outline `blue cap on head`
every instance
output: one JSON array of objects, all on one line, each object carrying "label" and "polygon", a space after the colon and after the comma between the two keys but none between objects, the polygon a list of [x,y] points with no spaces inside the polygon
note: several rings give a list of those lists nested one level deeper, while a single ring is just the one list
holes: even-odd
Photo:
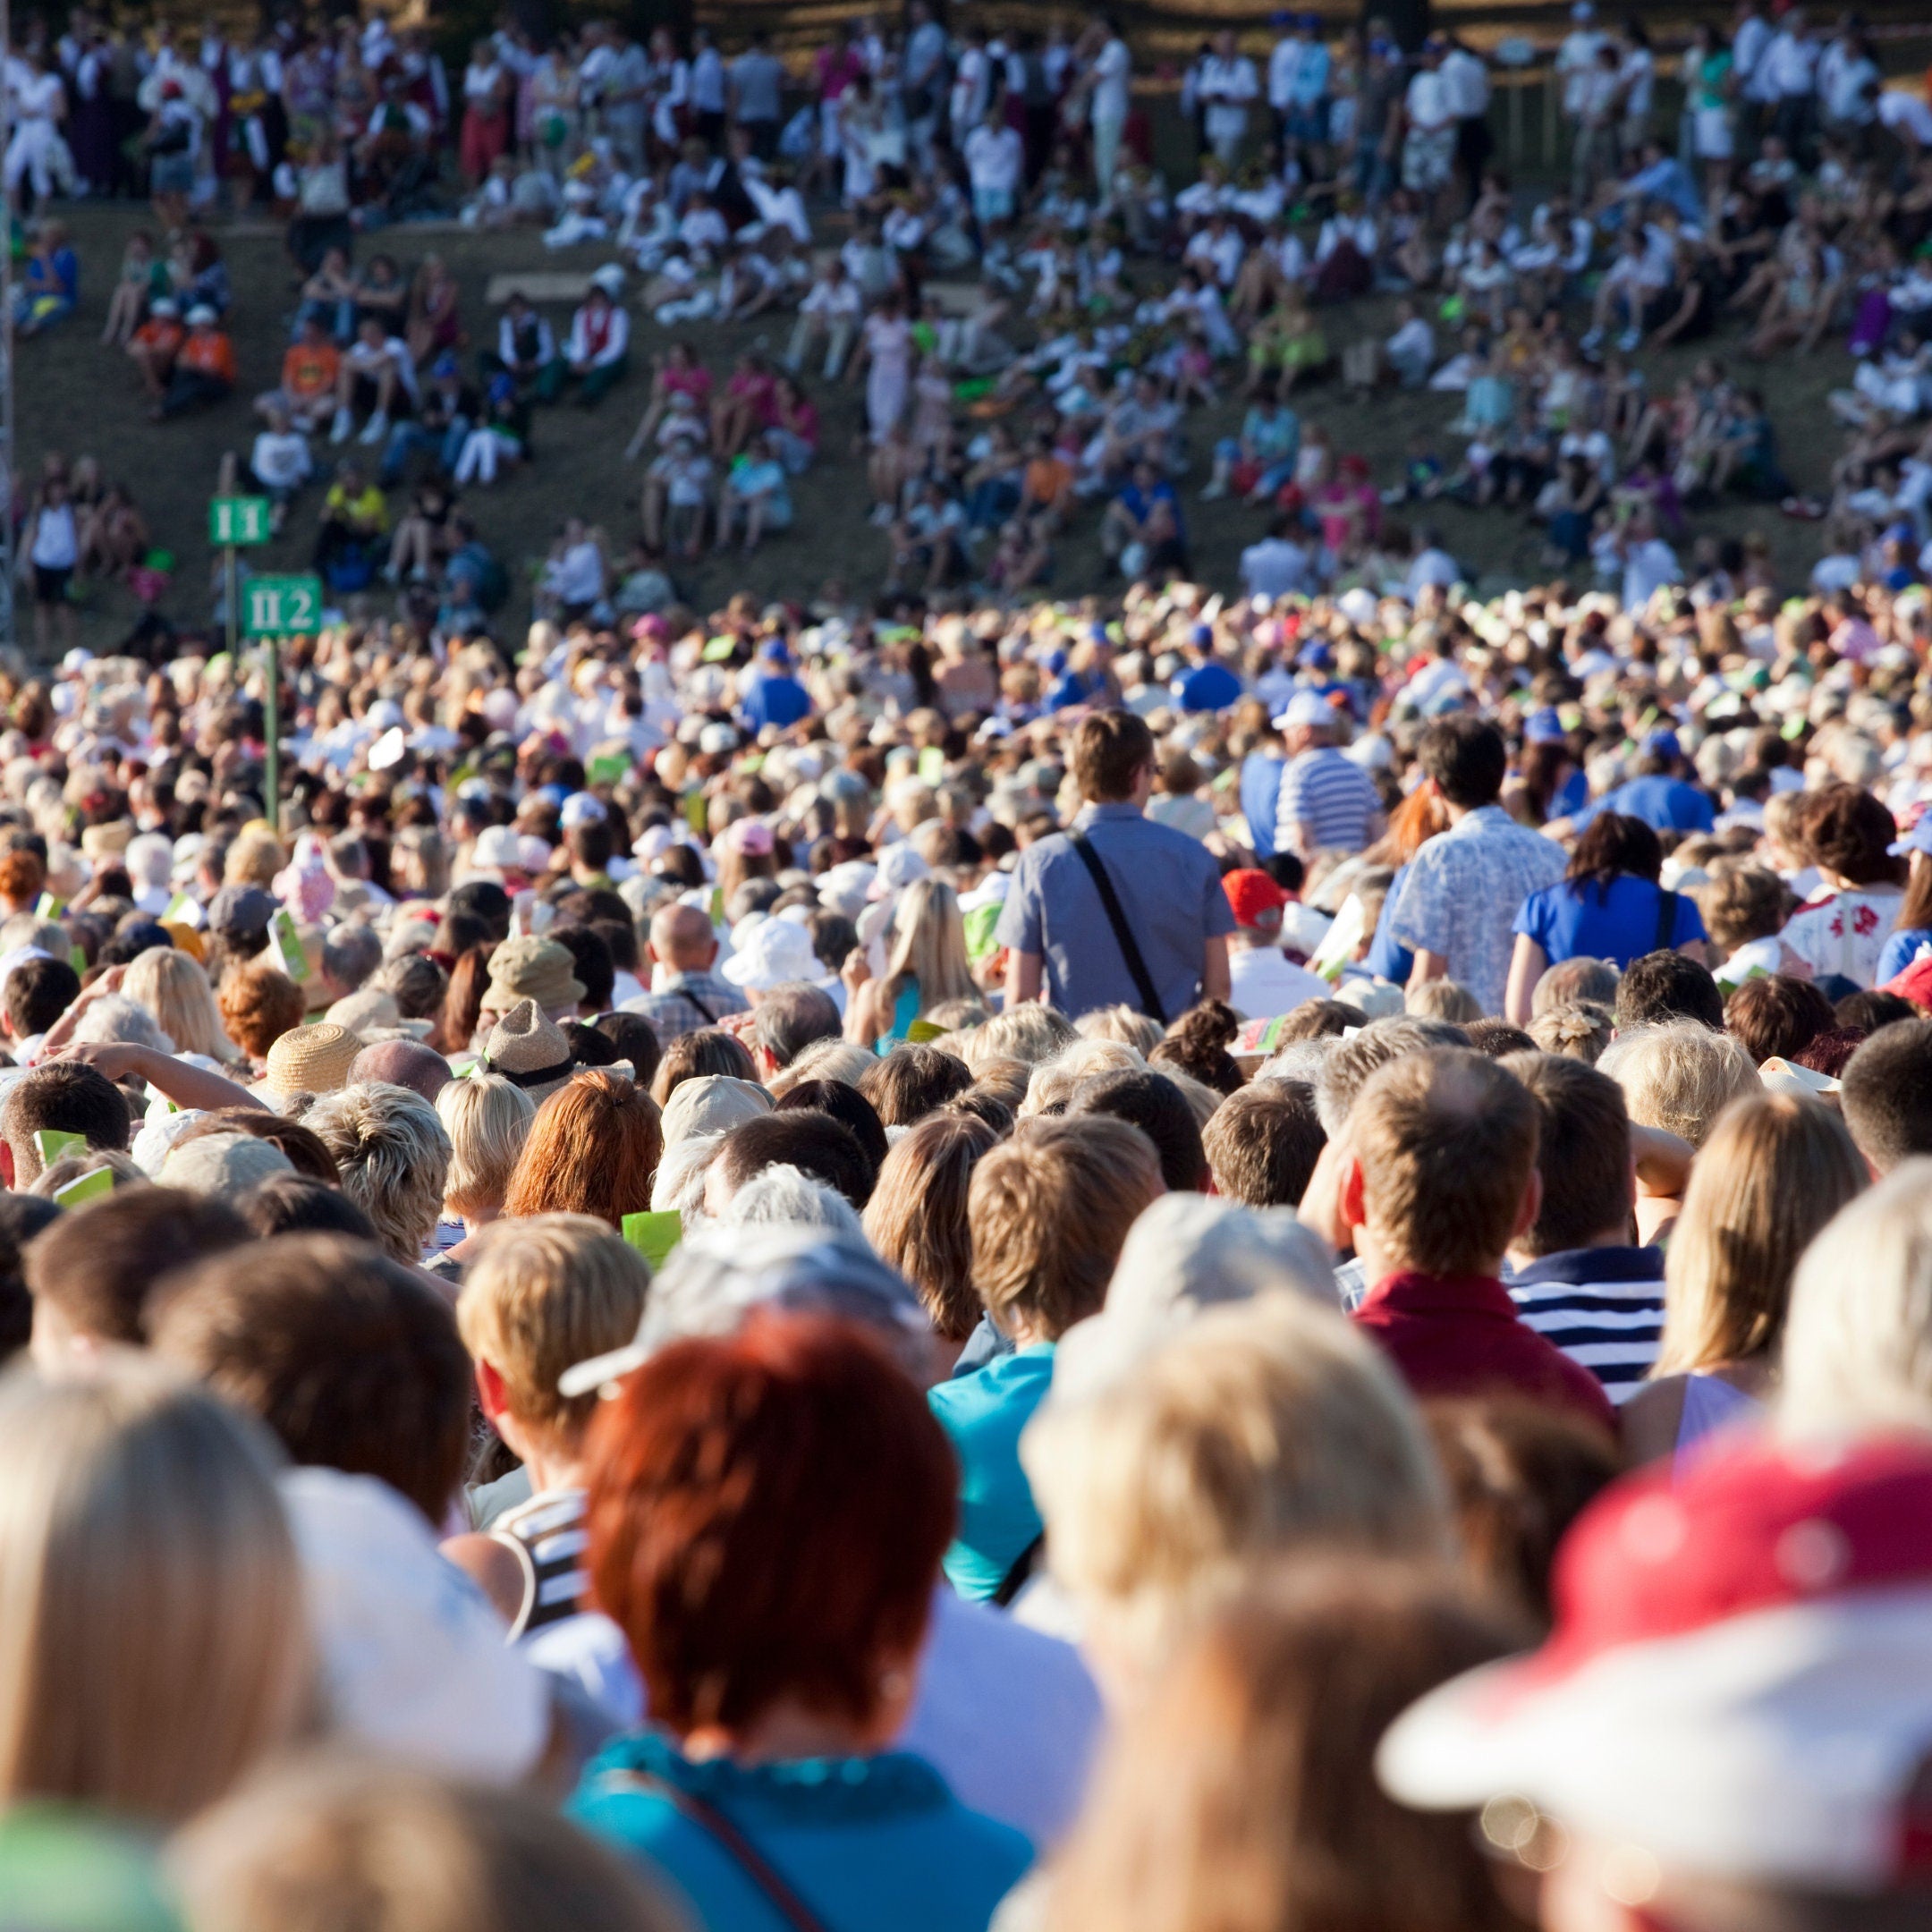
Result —
[{"label": "blue cap on head", "polygon": [[1896,857],[1919,852],[1932,857],[1932,809],[1921,814],[1903,837],[1888,847],[1888,854]]},{"label": "blue cap on head", "polygon": [[1056,676],[1065,672],[1069,662],[1067,654],[1063,649],[1056,648],[1048,653],[1044,661],[1044,668],[1050,674]]},{"label": "blue cap on head", "polygon": [[1090,625],[1089,633],[1089,640],[1097,645],[1105,645],[1109,641],[1106,625],[1104,622],[1097,621]]},{"label": "blue cap on head", "polygon": [[1317,641],[1308,646],[1301,654],[1298,661],[1301,668],[1323,672],[1333,670],[1335,662],[1333,649],[1326,641]]},{"label": "blue cap on head", "polygon": [[1197,623],[1192,628],[1191,633],[1191,641],[1194,646],[1205,648],[1211,647],[1213,640],[1213,631],[1211,626],[1206,623]]},{"label": "blue cap on head", "polygon": [[794,661],[792,654],[786,643],[781,639],[774,639],[766,642],[759,649],[758,656],[764,661],[781,665],[790,665]]},{"label": "blue cap on head", "polygon": [[1545,708],[1531,714],[1524,724],[1524,738],[1526,744],[1559,743],[1564,741],[1566,735],[1556,709]]},{"label": "blue cap on head", "polygon": [[1682,748],[1677,733],[1668,727],[1658,727],[1647,733],[1641,742],[1641,750],[1644,755],[1675,759],[1682,757]]}]

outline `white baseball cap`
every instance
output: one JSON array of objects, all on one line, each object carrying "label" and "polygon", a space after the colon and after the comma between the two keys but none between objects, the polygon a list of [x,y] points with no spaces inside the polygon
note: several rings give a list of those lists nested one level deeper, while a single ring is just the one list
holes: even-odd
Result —
[{"label": "white baseball cap", "polygon": [[1932,1791],[1922,1773],[1932,1754],[1932,1441],[1890,1437],[1840,1445],[1802,1442],[1714,1448],[1687,1468],[1634,1477],[1613,1487],[1580,1517],[1560,1549],[1554,1579],[1555,1627],[1539,1651],[1469,1672],[1427,1695],[1395,1721],[1377,1752],[1379,1780],[1396,1800],[1420,1809],[1482,1809],[1486,1836],[1502,1852],[1524,1852],[1541,1836],[1540,1819],[1644,1856],[1659,1868],[1784,1888],[1861,1893],[1932,1884]]},{"label": "white baseball cap", "polygon": [[1303,689],[1294,692],[1285,709],[1272,720],[1276,729],[1304,727],[1326,728],[1335,724],[1335,711],[1317,691]]}]

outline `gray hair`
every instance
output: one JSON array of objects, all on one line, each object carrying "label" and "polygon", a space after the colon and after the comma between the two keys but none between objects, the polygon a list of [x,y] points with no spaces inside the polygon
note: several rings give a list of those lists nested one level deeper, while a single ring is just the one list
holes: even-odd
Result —
[{"label": "gray hair", "polygon": [[1254,1073],[1254,1080],[1295,1080],[1315,1088],[1324,1064],[1343,1043],[1340,1035],[1324,1035],[1291,1042],[1276,1050]]},{"label": "gray hair", "polygon": [[146,1008],[123,993],[104,995],[87,1008],[74,1027],[72,1038],[76,1044],[133,1044],[173,1055],[176,1048],[174,1041]]},{"label": "gray hair", "polygon": [[842,1195],[814,1180],[793,1165],[780,1162],[765,1168],[736,1190],[718,1224],[725,1228],[782,1225],[812,1227],[845,1237],[864,1240],[863,1229],[856,1211]]},{"label": "gray hair", "polygon": [[357,991],[370,979],[383,961],[382,939],[370,927],[360,921],[348,921],[333,928],[324,938],[320,966],[328,979],[346,991]]},{"label": "gray hair", "polygon": [[409,1089],[383,1082],[362,1082],[322,1097],[301,1118],[320,1137],[340,1166],[342,1191],[369,1216],[384,1247],[399,1260],[415,1264],[440,1215],[452,1151],[451,1140],[432,1105]]}]

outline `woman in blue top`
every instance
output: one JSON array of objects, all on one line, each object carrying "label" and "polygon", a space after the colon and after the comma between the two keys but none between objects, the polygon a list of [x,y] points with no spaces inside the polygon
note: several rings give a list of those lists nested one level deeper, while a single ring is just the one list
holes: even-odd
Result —
[{"label": "woman in blue top", "polygon": [[597,1604],[624,1631],[657,1728],[618,1739],[588,1769],[570,1808],[580,1822],[625,1849],[686,1898],[691,1923],[709,1932],[980,1932],[1033,1855],[1024,1836],[962,1806],[923,1758],[889,1749],[909,1713],[942,1555],[953,1532],[956,1473],[945,1437],[915,1385],[867,1335],[835,1320],[761,1314],[731,1337],[691,1339],[663,1348],[627,1378],[592,1429],[587,1478],[588,1568]]},{"label": "woman in blue top", "polygon": [[1658,884],[1663,855],[1657,834],[1640,819],[1608,811],[1597,814],[1579,838],[1563,882],[1527,896],[1513,924],[1516,940],[1506,988],[1504,1015],[1513,1025],[1527,1025],[1532,1015],[1534,990],[1548,966],[1580,955],[1606,960],[1621,970],[1634,959],[1656,951],[1675,949],[1703,963],[1706,933],[1699,910],[1688,894],[1665,894]]},{"label": "woman in blue top", "polygon": [[934,1007],[948,1001],[977,997],[965,948],[962,915],[954,889],[939,879],[925,877],[906,887],[894,911],[886,973],[883,979],[871,979],[863,946],[852,949],[842,974],[849,993],[844,1033],[847,1040],[884,1053],[909,1038],[911,1026]]},{"label": "woman in blue top", "polygon": [[1932,810],[1920,817],[1906,837],[1887,848],[1891,857],[1910,856],[1910,869],[1903,897],[1894,926],[1879,956],[1875,984],[1882,988],[1911,964],[1924,947],[1932,946]]}]

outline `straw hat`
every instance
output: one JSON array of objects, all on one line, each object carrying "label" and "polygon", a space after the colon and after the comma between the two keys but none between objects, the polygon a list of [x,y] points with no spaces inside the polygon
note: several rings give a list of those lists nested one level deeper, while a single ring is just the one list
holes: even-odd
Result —
[{"label": "straw hat", "polygon": [[339,1090],[347,1083],[351,1066],[364,1044],[358,1036],[336,1022],[324,1021],[292,1029],[275,1041],[267,1053],[264,1084],[277,1094],[325,1093]]},{"label": "straw hat", "polygon": [[533,998],[522,998],[492,1029],[484,1051],[477,1063],[478,1071],[501,1076],[524,1090],[537,1105],[569,1080],[577,1065],[571,1046],[561,1028],[546,1017]]},{"label": "straw hat", "polygon": [[585,987],[574,973],[574,960],[569,950],[555,941],[530,936],[509,938],[497,946],[490,959],[490,981],[482,1004],[488,1010],[507,1014],[521,1000],[531,1000],[547,1013],[555,1009],[575,1010],[584,997]]}]

